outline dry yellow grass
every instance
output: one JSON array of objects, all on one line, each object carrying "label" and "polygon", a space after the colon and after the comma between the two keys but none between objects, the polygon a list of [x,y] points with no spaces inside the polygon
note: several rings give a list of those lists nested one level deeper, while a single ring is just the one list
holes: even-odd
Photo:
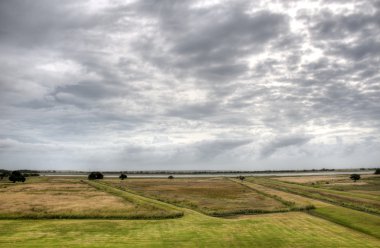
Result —
[{"label": "dry yellow grass", "polygon": [[50,180],[50,182],[23,184],[19,184],[0,189],[0,195],[1,199],[0,206],[0,216],[3,217],[90,217],[103,217],[141,215],[154,213],[155,209],[144,206],[143,207],[127,201],[119,197],[108,194],[76,180]]},{"label": "dry yellow grass", "polygon": [[123,189],[135,191],[140,194],[167,202],[196,209],[209,214],[219,215],[247,210],[247,212],[255,210],[272,211],[283,210],[287,207],[277,200],[262,195],[244,186],[226,179],[220,178],[194,179],[129,179],[124,181],[116,180],[105,180],[109,184]]},{"label": "dry yellow grass", "polygon": [[[363,185],[368,183],[364,182],[358,182],[354,183],[349,177],[349,175],[318,175],[314,176],[294,176],[274,177],[270,178],[273,179],[286,182],[298,183],[305,184],[309,183],[326,182],[340,184],[344,184],[348,185],[353,184],[359,185],[359,184]],[[376,177],[375,175],[361,175],[361,179]]]},{"label": "dry yellow grass", "polygon": [[297,176],[293,177],[275,177],[271,178],[273,179],[286,182],[301,183],[310,183],[322,181],[338,181],[342,179],[344,179],[340,176]]}]

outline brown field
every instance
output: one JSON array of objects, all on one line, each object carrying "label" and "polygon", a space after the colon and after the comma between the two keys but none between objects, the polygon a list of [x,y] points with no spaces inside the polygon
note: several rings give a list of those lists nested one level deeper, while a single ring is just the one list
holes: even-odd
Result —
[{"label": "brown field", "polygon": [[[365,181],[360,181],[354,182],[348,177],[351,175],[317,175],[315,176],[299,176],[277,177],[272,177],[272,179],[287,182],[305,184],[320,183],[324,183],[328,182],[330,184],[354,185],[364,185],[368,183]],[[363,179],[370,179],[377,176],[373,175],[361,175],[362,180]]]},{"label": "brown field", "polygon": [[273,179],[286,182],[299,183],[303,184],[308,183],[314,183],[323,181],[327,181],[332,182],[339,181],[345,178],[339,175],[325,176],[321,176],[317,175],[319,176],[301,176],[281,177],[275,177],[271,178]]},{"label": "brown field", "polygon": [[145,196],[181,206],[189,207],[212,215],[226,215],[236,213],[252,213],[261,212],[284,211],[287,209],[285,205],[274,199],[262,195],[247,187],[231,181],[227,179],[220,178],[210,179],[208,179],[129,179],[124,181],[116,180],[106,180],[107,183],[122,189],[131,190]]},{"label": "brown field", "polygon": [[5,218],[31,217],[34,218],[64,218],[68,217],[75,218],[98,217],[124,217],[141,216],[154,214],[158,210],[153,207],[137,205],[122,198],[105,193],[77,180],[63,179],[49,179],[49,182],[41,182],[7,185],[7,187],[0,188],[0,195],[1,199],[0,206],[0,217]]}]

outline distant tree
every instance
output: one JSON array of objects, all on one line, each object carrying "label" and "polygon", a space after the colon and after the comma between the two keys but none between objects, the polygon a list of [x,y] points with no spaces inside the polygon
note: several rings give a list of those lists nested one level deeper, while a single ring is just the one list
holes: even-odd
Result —
[{"label": "distant tree", "polygon": [[14,183],[18,181],[23,182],[25,182],[26,179],[25,178],[20,171],[13,171],[9,177],[9,180],[13,182]]},{"label": "distant tree", "polygon": [[11,173],[9,171],[5,170],[1,170],[0,175],[0,180],[1,180],[6,177],[9,177]]},{"label": "distant tree", "polygon": [[360,180],[361,176],[358,174],[352,174],[350,177],[350,179],[354,181],[355,182],[358,180]]},{"label": "distant tree", "polygon": [[240,175],[239,177],[238,175],[238,179],[242,180],[241,181],[245,180],[245,177]]},{"label": "distant tree", "polygon": [[380,169],[379,168],[375,170],[374,174],[380,174]]},{"label": "distant tree", "polygon": [[88,177],[89,180],[102,179],[103,179],[103,174],[99,172],[91,172]]},{"label": "distant tree", "polygon": [[126,179],[127,179],[127,175],[123,173],[121,173],[121,176],[120,174],[119,179],[123,180]]},{"label": "distant tree", "polygon": [[173,179],[175,178],[171,175],[167,177],[169,178],[167,179]]}]

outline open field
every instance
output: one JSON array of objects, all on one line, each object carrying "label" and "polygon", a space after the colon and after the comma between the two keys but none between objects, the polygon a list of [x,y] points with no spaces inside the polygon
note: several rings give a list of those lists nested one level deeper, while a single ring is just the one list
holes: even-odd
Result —
[{"label": "open field", "polygon": [[0,220],[0,246],[5,247],[94,247],[226,247],[321,247],[379,247],[380,240],[373,237],[307,214],[298,212],[288,212],[275,214],[257,215],[244,219],[222,219],[187,213],[184,218],[161,220],[38,220],[33,221],[21,220]]},{"label": "open field", "polygon": [[0,218],[98,218],[146,218],[160,216],[170,216],[170,212],[148,204],[137,204],[131,200],[127,200],[98,190],[93,187],[78,180],[70,179],[49,179],[48,181],[42,180],[38,180],[24,184],[4,184],[0,191],[1,202],[0,205]]},{"label": "open field", "polygon": [[346,185],[347,191],[341,190],[334,190],[318,186],[315,186],[307,184],[293,183],[295,182],[290,183],[282,181],[270,179],[254,179],[255,181],[278,189],[282,189],[290,192],[336,204],[354,209],[373,213],[380,214],[380,203],[379,196],[375,194],[369,194],[366,192],[375,192],[376,189],[380,191],[380,177],[370,177],[366,180],[368,181],[372,180],[374,183],[371,184],[371,191],[362,190],[361,193],[351,189],[363,186],[361,185]]},{"label": "open field", "polygon": [[[311,204],[317,207],[309,212],[310,213],[319,217],[327,219],[331,221],[374,236],[380,238],[380,216],[359,211],[335,205],[317,200],[313,199],[314,195],[310,194],[310,195],[301,190],[297,190],[296,187],[286,187],[285,183],[279,184],[273,180],[265,179],[249,178],[248,180],[250,184],[255,185],[259,185],[263,188],[274,190],[273,193],[284,197],[283,193],[291,194],[292,195],[297,194],[298,198],[292,198],[296,201],[307,201]],[[299,185],[294,185],[290,185],[299,187]]]},{"label": "open field", "polygon": [[224,178],[193,179],[129,179],[124,181],[116,180],[105,180],[107,184],[129,191],[137,192],[139,194],[173,204],[191,208],[213,216],[223,216],[242,213],[246,214],[272,212],[288,211],[288,207],[280,201],[258,193],[249,188]]},{"label": "open field", "polygon": [[[37,219],[45,217],[37,215],[31,216],[35,220],[21,219],[0,219],[0,247],[128,247],[256,247],[380,247],[380,217],[362,212],[334,205],[288,192],[272,187],[274,180],[263,178],[256,184],[256,179],[248,178],[243,182],[220,178],[210,179],[128,179],[124,181],[109,179],[97,181],[91,181],[76,179],[53,179],[39,178],[24,184],[16,184],[0,183],[1,194],[9,192],[15,195],[23,193],[24,203],[11,200],[7,208],[18,208],[14,204],[29,206],[31,202],[36,203],[33,198],[42,199],[45,195],[53,198],[56,203],[48,207],[61,214],[74,208],[85,212],[90,209],[102,211],[118,212],[128,214],[131,207],[138,206],[153,215],[146,219],[135,220],[119,216],[120,219],[112,219],[116,216],[94,215],[89,219]],[[289,202],[298,207],[313,205],[317,208],[304,212],[291,212],[249,215],[236,215],[223,218],[204,215],[200,209],[211,206],[218,210],[223,209],[230,211],[232,206],[245,208],[250,205],[266,207],[277,206],[289,208]],[[158,219],[164,210],[178,218]],[[75,197],[63,203],[60,197]],[[177,200],[174,205],[170,203],[172,197]],[[80,197],[86,198],[94,201],[82,201]],[[163,196],[170,200],[159,201]],[[188,204],[187,200],[195,205]]]}]

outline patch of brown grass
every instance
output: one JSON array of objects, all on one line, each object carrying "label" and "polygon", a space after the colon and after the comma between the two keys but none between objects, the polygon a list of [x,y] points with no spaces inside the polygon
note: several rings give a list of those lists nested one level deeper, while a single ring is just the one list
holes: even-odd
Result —
[{"label": "patch of brown grass", "polygon": [[25,216],[30,217],[67,217],[109,217],[116,216],[149,215],[151,211],[154,212],[154,209],[143,207],[127,201],[119,197],[108,194],[98,190],[88,185],[71,180],[50,180],[48,183],[44,182],[38,183],[22,184],[18,184],[4,188],[0,188],[0,195],[1,199],[0,206],[0,217],[21,217]]},{"label": "patch of brown grass", "polygon": [[124,181],[116,180],[106,180],[107,183],[122,189],[135,191],[140,194],[167,202],[196,209],[209,214],[218,214],[237,212],[260,210],[265,211],[278,211],[286,208],[282,203],[271,198],[262,195],[244,186],[226,179],[220,178],[194,179],[129,179]]}]

